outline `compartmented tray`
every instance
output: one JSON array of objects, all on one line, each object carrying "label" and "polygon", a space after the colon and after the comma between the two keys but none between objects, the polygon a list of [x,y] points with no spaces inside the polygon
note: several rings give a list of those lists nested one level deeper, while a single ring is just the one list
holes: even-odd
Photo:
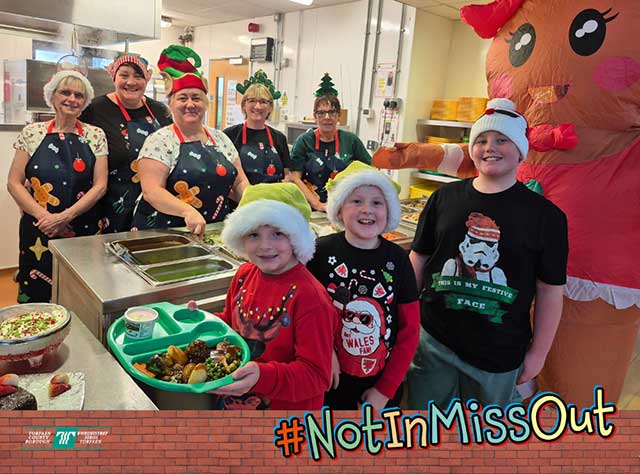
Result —
[{"label": "compartmented tray", "polygon": [[208,278],[235,271],[241,263],[222,248],[203,244],[188,236],[170,233],[155,236],[114,241],[105,244],[106,248],[120,259],[151,285],[156,286],[203,278]]},{"label": "compartmented tray", "polygon": [[165,352],[171,344],[184,350],[188,344],[197,339],[203,340],[210,348],[214,348],[219,342],[226,341],[241,348],[241,367],[250,360],[250,350],[244,339],[219,318],[207,312],[200,310],[192,311],[183,306],[163,302],[154,304],[145,305],[156,310],[159,315],[151,338],[142,340],[129,338],[125,332],[124,316],[116,320],[110,327],[107,334],[107,340],[110,348],[125,370],[135,378],[157,389],[178,392],[205,393],[229,384],[233,381],[231,374],[219,379],[198,384],[185,384],[168,382],[149,377],[134,367],[133,363],[146,363],[154,354]]}]

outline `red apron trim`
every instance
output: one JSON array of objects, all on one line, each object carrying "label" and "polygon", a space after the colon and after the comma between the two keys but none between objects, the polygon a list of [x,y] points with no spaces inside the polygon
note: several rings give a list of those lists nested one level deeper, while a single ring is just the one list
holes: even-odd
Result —
[{"label": "red apron trim", "polygon": [[[131,117],[122,103],[118,97],[116,93],[115,95],[115,99],[118,106],[122,114],[127,122],[131,121]],[[142,100],[143,104],[153,119],[157,119],[153,113],[146,102],[147,101],[143,98]]]},{"label": "red apron trim", "polygon": [[[53,133],[54,123],[55,123],[55,119],[51,120],[47,128],[47,135]],[[79,136],[82,136],[83,132],[83,128],[80,121],[76,120],[76,124],[77,131]],[[61,134],[61,139],[65,140],[64,139],[64,133],[59,133],[60,136]]]},{"label": "red apron trim", "polygon": [[[247,127],[246,122],[243,123],[242,134],[242,145],[246,145],[247,135]],[[270,147],[274,149],[274,144],[272,136],[268,126],[265,125],[266,132],[268,137]]]},{"label": "red apron trim", "polygon": [[[185,143],[185,139],[177,124],[173,123],[173,129],[179,140],[181,144]],[[209,132],[206,127],[203,127],[203,130],[213,145],[213,146],[217,146],[217,144],[215,140]]]},{"label": "red apron trim", "polygon": [[[340,154],[339,139],[338,130],[336,130],[334,138],[335,142],[335,152],[338,156]],[[316,136],[315,145],[315,150],[318,151],[320,146],[320,138],[319,129],[315,129],[315,138]]]}]

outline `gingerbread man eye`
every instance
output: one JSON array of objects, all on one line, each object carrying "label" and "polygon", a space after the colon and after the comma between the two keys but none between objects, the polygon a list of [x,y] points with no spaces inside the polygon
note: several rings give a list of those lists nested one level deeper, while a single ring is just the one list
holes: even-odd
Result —
[{"label": "gingerbread man eye", "polygon": [[606,35],[606,23],[616,18],[619,14],[615,14],[613,17],[607,18],[604,17],[612,10],[610,9],[602,13],[594,9],[586,9],[579,13],[574,19],[571,24],[569,32],[569,40],[571,47],[576,54],[583,56],[589,56],[598,51],[604,42]]},{"label": "gingerbread man eye", "polygon": [[536,37],[535,28],[529,22],[520,26],[515,33],[510,33],[512,38],[505,41],[510,44],[509,53],[509,60],[513,67],[520,67],[529,59],[535,47]]}]

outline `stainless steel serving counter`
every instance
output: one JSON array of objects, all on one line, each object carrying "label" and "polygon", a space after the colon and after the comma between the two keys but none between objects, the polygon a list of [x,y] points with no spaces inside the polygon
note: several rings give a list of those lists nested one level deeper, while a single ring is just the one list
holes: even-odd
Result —
[{"label": "stainless steel serving counter", "polygon": [[45,354],[43,365],[35,369],[30,367],[28,361],[10,362],[0,362],[0,373],[10,373],[23,374],[38,373],[83,372],[85,376],[85,393],[83,410],[158,410],[156,406],[105,348],[100,343],[76,315],[72,315],[70,333],[54,354]]},{"label": "stainless steel serving counter", "polygon": [[94,335],[106,345],[106,332],[109,326],[131,306],[167,301],[177,304],[184,304],[191,300],[196,300],[201,308],[209,311],[220,310],[224,305],[224,299],[233,274],[220,275],[159,286],[154,286],[148,283],[114,255],[105,249],[105,243],[124,239],[146,237],[168,233],[161,230],[137,231],[66,239],[52,240],[48,244],[53,257],[53,277],[52,302],[59,304],[76,313]]}]

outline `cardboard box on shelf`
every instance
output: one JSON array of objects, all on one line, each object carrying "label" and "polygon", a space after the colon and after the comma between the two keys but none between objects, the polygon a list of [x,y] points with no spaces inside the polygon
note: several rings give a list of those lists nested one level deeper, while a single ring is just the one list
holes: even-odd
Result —
[{"label": "cardboard box on shelf", "polygon": [[416,184],[410,186],[409,191],[409,198],[413,199],[423,197],[429,197],[434,191],[438,189],[439,185],[438,183],[429,182],[420,183]]},{"label": "cardboard box on shelf", "polygon": [[458,101],[456,100],[435,99],[433,101],[430,116],[431,119],[436,120],[442,120],[449,121],[456,120],[456,117],[458,105]]}]

